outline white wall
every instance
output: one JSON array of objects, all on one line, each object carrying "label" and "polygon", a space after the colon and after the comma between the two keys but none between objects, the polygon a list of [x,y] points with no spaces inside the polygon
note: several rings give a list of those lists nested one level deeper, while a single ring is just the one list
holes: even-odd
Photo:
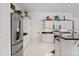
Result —
[{"label": "white wall", "polygon": [[12,55],[11,54],[11,48],[10,44],[11,44],[10,31],[10,7],[9,9],[10,5],[7,3],[0,3],[0,56],[5,56],[3,55],[8,56]]}]

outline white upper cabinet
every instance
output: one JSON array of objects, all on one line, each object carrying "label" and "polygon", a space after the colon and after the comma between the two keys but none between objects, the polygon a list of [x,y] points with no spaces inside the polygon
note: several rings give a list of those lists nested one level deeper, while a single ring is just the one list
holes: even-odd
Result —
[{"label": "white upper cabinet", "polygon": [[[45,21],[43,22],[43,29],[44,29],[44,31],[53,31],[53,29],[58,28],[59,27],[61,32],[62,31],[62,32],[72,32],[72,29],[73,29],[73,21]],[[55,26],[53,27],[53,26]],[[56,27],[54,28],[54,27]],[[61,27],[61,28],[60,27]]]},{"label": "white upper cabinet", "polygon": [[43,31],[48,32],[52,32],[53,28],[53,21],[44,21],[43,24]]},{"label": "white upper cabinet", "polygon": [[53,21],[44,21],[44,28],[47,29],[53,29]]}]

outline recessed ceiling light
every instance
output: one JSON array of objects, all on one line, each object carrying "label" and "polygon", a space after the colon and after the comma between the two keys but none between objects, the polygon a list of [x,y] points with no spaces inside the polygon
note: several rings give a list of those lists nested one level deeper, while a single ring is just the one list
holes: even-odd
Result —
[{"label": "recessed ceiling light", "polygon": [[65,4],[69,7],[72,7],[72,4],[70,3]]}]

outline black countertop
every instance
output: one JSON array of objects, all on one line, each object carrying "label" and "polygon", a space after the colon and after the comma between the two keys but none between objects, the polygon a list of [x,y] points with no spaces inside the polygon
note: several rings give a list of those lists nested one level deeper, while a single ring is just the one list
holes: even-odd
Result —
[{"label": "black countertop", "polygon": [[59,37],[65,40],[79,40],[79,38],[68,37],[68,38],[56,35],[54,36]]}]

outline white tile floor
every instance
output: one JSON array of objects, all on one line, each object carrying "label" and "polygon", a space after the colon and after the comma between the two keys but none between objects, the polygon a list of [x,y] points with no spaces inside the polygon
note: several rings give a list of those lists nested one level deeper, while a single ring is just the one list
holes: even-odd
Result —
[{"label": "white tile floor", "polygon": [[[50,52],[54,50],[54,43],[48,43],[50,42],[44,43],[42,40],[41,42],[39,37],[37,38],[36,36],[34,39],[34,37],[30,39],[29,40],[28,36],[25,36],[23,42],[24,40],[24,44],[23,47],[24,45],[23,50],[23,55],[26,56],[42,56],[51,55],[51,53]],[[28,40],[27,41],[27,39],[28,39]]]},{"label": "white tile floor", "polygon": [[27,47],[26,45],[26,49],[24,49],[24,55],[27,56],[43,56],[50,55],[50,53],[53,49],[54,51],[54,47],[53,43],[30,43]]}]

